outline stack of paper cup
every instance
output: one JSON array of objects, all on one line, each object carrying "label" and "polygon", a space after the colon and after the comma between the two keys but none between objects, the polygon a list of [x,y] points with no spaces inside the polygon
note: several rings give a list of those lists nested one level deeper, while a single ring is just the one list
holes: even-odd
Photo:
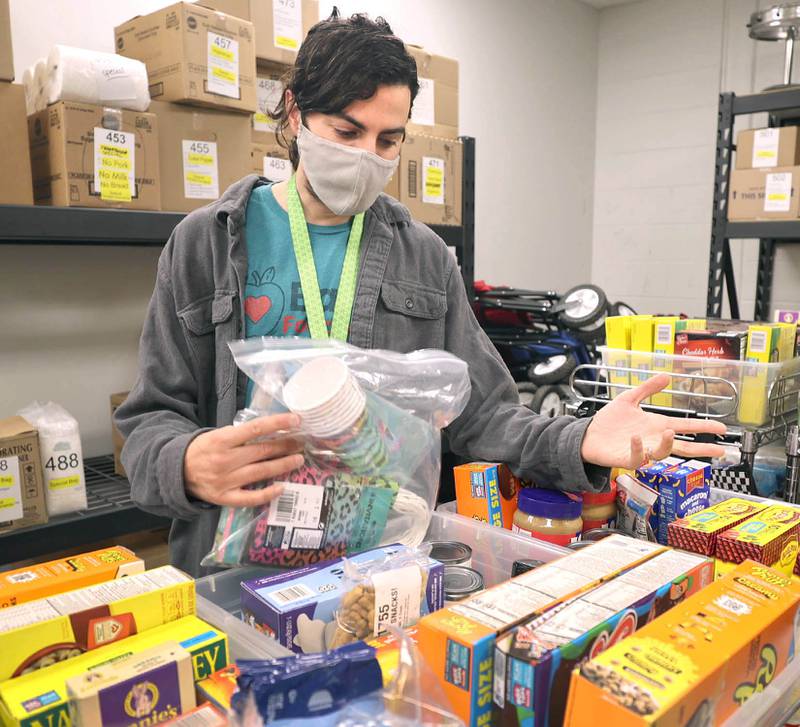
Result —
[{"label": "stack of paper cup", "polygon": [[311,435],[320,439],[328,439],[335,438],[351,429],[364,414],[366,403],[365,394],[342,360],[335,357],[320,357],[309,362],[299,369],[284,386],[283,391],[285,404],[291,411],[299,416],[304,430]]}]

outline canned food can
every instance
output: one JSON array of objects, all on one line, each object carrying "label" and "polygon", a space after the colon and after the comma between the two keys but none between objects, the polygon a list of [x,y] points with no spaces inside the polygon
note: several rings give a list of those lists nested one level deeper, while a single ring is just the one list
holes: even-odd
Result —
[{"label": "canned food can", "polygon": [[444,565],[457,565],[471,568],[472,549],[466,544],[456,541],[430,541],[431,548],[430,557],[440,562]]},{"label": "canned food can", "polygon": [[481,574],[472,568],[458,566],[445,566],[443,576],[444,600],[445,604],[460,602],[477,593],[484,590],[484,580]]}]

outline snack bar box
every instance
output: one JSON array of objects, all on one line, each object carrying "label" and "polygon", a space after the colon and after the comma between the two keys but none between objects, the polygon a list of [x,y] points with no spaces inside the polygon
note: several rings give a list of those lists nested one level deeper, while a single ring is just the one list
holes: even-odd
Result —
[{"label": "snack bar box", "polygon": [[564,726],[606,725],[610,727],[638,727],[648,725],[663,727],[693,726],[715,727],[724,723],[746,701],[768,686],[795,655],[800,585],[775,570],[751,561],[746,561],[729,573],[573,672]]},{"label": "snack bar box", "polygon": [[511,727],[559,727],[563,722],[571,674],[575,667],[613,645],[711,583],[714,577],[713,561],[702,556],[670,550],[662,553],[570,602],[516,628],[498,640],[495,655],[493,724]]},{"label": "snack bar box", "polygon": [[416,628],[419,649],[456,713],[470,726],[487,725],[491,718],[495,638],[502,632],[567,600],[664,551],[658,544],[617,535],[611,535],[588,548],[572,553],[473,596],[463,602],[447,606],[421,619]]}]

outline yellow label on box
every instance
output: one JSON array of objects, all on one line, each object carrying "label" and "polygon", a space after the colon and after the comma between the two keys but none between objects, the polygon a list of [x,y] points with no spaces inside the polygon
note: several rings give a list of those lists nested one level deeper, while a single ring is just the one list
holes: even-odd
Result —
[{"label": "yellow label on box", "polygon": [[232,72],[225,69],[217,68],[212,68],[212,74],[214,78],[227,82],[232,84],[236,82],[237,78],[236,74]]},{"label": "yellow label on box", "polygon": [[0,476],[0,488],[5,488],[13,486],[15,483],[15,478],[10,475]]},{"label": "yellow label on box", "polygon": [[0,509],[5,509],[9,508],[14,507],[17,502],[17,500],[13,498],[4,498],[0,500]]},{"label": "yellow label on box", "polygon": [[209,51],[211,55],[219,59],[231,62],[235,61],[235,54],[231,50],[218,46],[220,45],[212,44],[209,47]]},{"label": "yellow label on box", "polygon": [[95,186],[102,200],[107,201],[114,201],[131,202],[134,185],[134,137],[133,133],[97,127],[94,131],[94,168]]},{"label": "yellow label on box", "polygon": [[49,490],[55,490],[66,489],[80,485],[80,475],[73,475],[67,477],[51,479],[49,482]]},{"label": "yellow label on box", "polygon": [[296,40],[282,36],[277,36],[275,39],[275,45],[280,48],[284,48],[290,50],[297,50],[298,46]]}]

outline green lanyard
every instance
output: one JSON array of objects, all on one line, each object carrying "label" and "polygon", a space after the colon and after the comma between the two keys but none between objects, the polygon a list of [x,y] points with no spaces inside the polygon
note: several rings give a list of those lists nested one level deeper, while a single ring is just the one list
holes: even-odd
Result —
[{"label": "green lanyard", "polygon": [[291,175],[288,184],[288,213],[293,246],[300,279],[309,330],[313,339],[326,339],[331,338],[343,341],[347,340],[350,321],[355,296],[359,259],[359,252],[364,220],[364,212],[354,216],[349,237],[335,303],[332,325],[329,333],[324,311],[317,273],[307,225],[296,185],[295,175]]}]

